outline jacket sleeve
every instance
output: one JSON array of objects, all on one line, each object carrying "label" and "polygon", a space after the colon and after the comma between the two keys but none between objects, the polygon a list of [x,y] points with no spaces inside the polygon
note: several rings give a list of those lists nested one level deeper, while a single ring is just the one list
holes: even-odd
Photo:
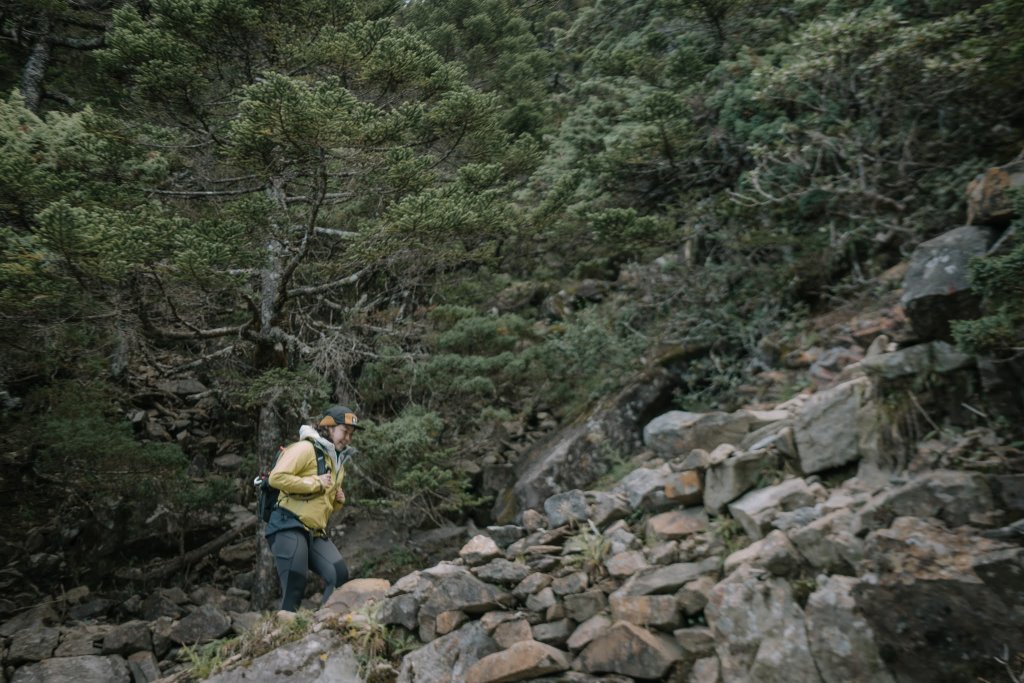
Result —
[{"label": "jacket sleeve", "polygon": [[298,442],[288,447],[280,456],[269,476],[269,484],[283,492],[291,494],[314,494],[322,491],[323,487],[316,475],[315,453],[312,444],[305,442]]}]

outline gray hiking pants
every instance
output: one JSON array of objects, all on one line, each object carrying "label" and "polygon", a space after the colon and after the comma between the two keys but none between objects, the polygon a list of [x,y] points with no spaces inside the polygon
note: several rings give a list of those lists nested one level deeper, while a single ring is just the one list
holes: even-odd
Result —
[{"label": "gray hiking pants", "polygon": [[308,573],[310,569],[322,577],[326,583],[323,598],[324,604],[337,587],[348,581],[349,571],[338,549],[329,538],[312,536],[307,530],[295,528],[281,529],[268,538],[274,556],[282,591],[282,599],[281,610],[295,612],[304,597]]}]

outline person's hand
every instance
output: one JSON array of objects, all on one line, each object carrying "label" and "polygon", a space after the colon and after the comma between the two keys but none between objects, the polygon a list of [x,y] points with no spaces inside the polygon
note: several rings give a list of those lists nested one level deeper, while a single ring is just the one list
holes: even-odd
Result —
[{"label": "person's hand", "polygon": [[335,498],[336,502],[340,504],[344,503],[346,498],[344,492],[340,486],[336,491]]},{"label": "person's hand", "polygon": [[325,473],[317,477],[321,484],[322,490],[326,491],[331,486],[333,481],[331,473]]}]

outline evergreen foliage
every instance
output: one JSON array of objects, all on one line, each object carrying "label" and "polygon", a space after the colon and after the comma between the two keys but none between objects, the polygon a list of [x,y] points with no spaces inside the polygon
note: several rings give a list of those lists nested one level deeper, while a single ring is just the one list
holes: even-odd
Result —
[{"label": "evergreen foliage", "polygon": [[[208,388],[206,408],[221,421],[217,438],[238,438],[265,463],[300,423],[329,401],[344,401],[369,419],[351,481],[354,501],[374,501],[416,523],[454,517],[482,502],[468,464],[504,448],[492,434],[546,412],[568,421],[657,361],[665,348],[701,350],[677,372],[680,407],[732,409],[737,385],[765,363],[758,346],[767,335],[785,335],[809,310],[843,299],[918,243],[962,221],[964,184],[981,169],[1016,157],[1024,145],[1024,16],[1018,0],[755,3],[744,0],[558,0],[523,4],[504,0],[297,0],[160,0],[149,3],[15,2],[0,12],[0,294],[0,388],[24,402],[0,437],[30,444],[47,476],[93,477],[97,491],[130,495],[138,481],[115,474],[122,468],[157,483],[176,513],[214,496],[248,502],[186,478],[183,451],[169,444],[140,446],[118,416],[151,406],[154,379],[196,375]],[[963,347],[1002,358],[1020,352],[1022,249],[1009,243],[1002,255],[979,262],[974,276],[987,316],[954,326]],[[52,440],[33,440],[36,423],[98,463],[92,474]],[[95,410],[68,414],[77,401]]]}]

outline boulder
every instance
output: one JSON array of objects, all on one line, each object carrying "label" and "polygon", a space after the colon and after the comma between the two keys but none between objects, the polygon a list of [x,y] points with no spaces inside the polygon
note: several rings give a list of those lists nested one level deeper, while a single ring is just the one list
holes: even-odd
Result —
[{"label": "boulder", "polygon": [[771,523],[778,513],[812,505],[816,499],[802,478],[790,478],[777,485],[759,489],[749,492],[727,506],[731,516],[739,522],[748,536],[754,540],[761,539],[767,531],[771,529]]},{"label": "boulder", "polygon": [[[905,517],[894,520],[890,528],[874,531],[866,538],[862,579],[850,591],[856,607],[874,633],[881,657],[898,681],[948,683],[971,680],[997,680],[1005,674],[997,660],[1006,652],[1024,652],[1024,636],[1020,584],[1024,568],[1024,548],[979,537],[969,526],[951,532],[935,520]],[[985,567],[1006,567],[987,577]],[[1010,578],[1010,587],[1003,585]]]},{"label": "boulder", "polygon": [[665,493],[666,486],[670,483],[673,474],[666,464],[658,468],[649,468],[643,467],[635,469],[624,477],[613,487],[612,492],[623,496],[627,500],[631,510],[637,510],[656,511],[665,509],[673,504],[667,497]]},{"label": "boulder", "polygon": [[612,623],[608,617],[602,614],[596,614],[580,624],[571,635],[567,641],[567,645],[570,650],[575,652],[580,650],[597,637],[608,630]]},{"label": "boulder", "polygon": [[642,626],[646,626],[661,629],[671,629],[679,625],[680,617],[680,608],[674,595],[653,595],[633,596],[613,595],[609,599],[613,621],[623,621]]},{"label": "boulder", "polygon": [[979,312],[979,299],[971,287],[969,262],[972,258],[985,255],[993,236],[991,228],[975,226],[961,226],[918,245],[911,256],[908,270],[904,280],[901,301],[914,332],[920,340],[950,339],[949,321],[976,318]]},{"label": "boulder", "polygon": [[300,640],[279,647],[253,660],[249,665],[216,674],[206,679],[204,683],[282,683],[289,682],[328,683],[334,681],[361,683],[363,679],[358,672],[359,665],[354,650],[335,632],[327,629],[308,635]]},{"label": "boulder", "polygon": [[25,629],[15,634],[11,640],[6,657],[7,661],[14,664],[25,662],[36,662],[50,658],[56,649],[60,639],[60,629],[56,627],[38,626]]},{"label": "boulder", "polygon": [[11,679],[11,683],[132,683],[128,665],[120,655],[111,656],[80,656],[52,658],[18,668]]},{"label": "boulder", "polygon": [[991,167],[974,177],[969,183],[966,190],[967,210],[967,224],[993,225],[1001,227],[1007,225],[1016,216],[1011,193],[1024,187],[1024,163],[1012,162],[1003,166]]},{"label": "boulder", "polygon": [[765,570],[742,566],[713,588],[704,613],[715,639],[723,681],[747,680],[762,683],[822,683],[811,654],[802,610],[794,599],[789,583],[783,579],[770,577]]},{"label": "boulder", "polygon": [[231,620],[222,610],[212,605],[206,604],[199,607],[193,612],[174,624],[170,631],[170,638],[176,643],[192,646],[199,644],[211,642],[227,634],[231,629]]},{"label": "boulder", "polygon": [[402,660],[396,683],[446,683],[465,680],[469,669],[481,659],[498,651],[498,647],[494,640],[488,635],[479,621],[472,621],[456,631],[436,639],[424,646],[406,655]]},{"label": "boulder", "polygon": [[678,563],[662,567],[652,568],[638,572],[632,576],[618,589],[611,595],[632,596],[672,593],[685,584],[703,575],[717,573],[720,561],[717,557],[710,557],[700,562]]},{"label": "boulder", "polygon": [[914,478],[902,486],[880,493],[858,512],[852,530],[862,535],[872,530],[887,527],[893,519],[900,516],[923,517],[937,517],[952,527],[983,520],[994,507],[994,498],[986,479],[982,474],[952,470],[936,470]]},{"label": "boulder", "polygon": [[643,440],[645,445],[657,454],[667,458],[684,456],[694,449],[710,450],[721,444],[738,444],[750,430],[756,418],[747,411],[700,413],[676,410],[662,414],[643,427]]},{"label": "boulder", "polygon": [[864,455],[874,456],[875,447],[873,441],[877,437],[876,414],[871,381],[863,377],[848,381],[813,395],[804,404],[795,418],[794,433],[800,471],[804,474],[817,473],[858,460]]},{"label": "boulder", "polygon": [[354,579],[347,582],[335,590],[328,599],[323,609],[335,615],[344,615],[358,610],[371,603],[381,603],[391,586],[388,580],[368,578],[370,579]]},{"label": "boulder", "polygon": [[421,582],[417,588],[417,597],[421,604],[417,615],[420,639],[427,643],[436,636],[436,619],[442,612],[460,610],[470,615],[478,615],[502,605],[511,603],[512,598],[509,594],[497,587],[482,581],[471,574],[468,569],[452,564],[443,563],[419,572]]},{"label": "boulder", "polygon": [[788,532],[789,538],[807,563],[815,569],[831,573],[852,574],[863,556],[863,541],[853,534],[854,513],[846,509],[838,509],[801,527],[792,529]]},{"label": "boulder", "polygon": [[772,574],[778,576],[787,576],[792,574],[802,565],[802,559],[793,544],[783,531],[774,530],[765,537],[742,549],[736,551],[726,558],[723,570],[727,575],[741,565],[747,565],[766,569]]},{"label": "boulder", "polygon": [[503,649],[507,649],[517,642],[532,640],[533,636],[532,628],[525,616],[500,623],[494,630],[492,636],[499,647]]},{"label": "boulder", "polygon": [[640,437],[641,426],[651,419],[651,414],[671,389],[674,381],[664,368],[657,368],[629,385],[617,394],[604,400],[586,417],[553,434],[550,439],[539,442],[524,454],[520,474],[513,488],[499,495],[492,512],[492,518],[499,524],[511,522],[516,516],[518,510],[539,509],[545,500],[556,493],[584,487],[596,480],[612,466],[614,454],[634,452],[642,445]]},{"label": "boulder", "polygon": [[484,565],[471,568],[471,572],[479,578],[489,583],[505,585],[516,585],[533,572],[529,567],[521,562],[515,562],[502,558],[497,558]]},{"label": "boulder", "polygon": [[[116,626],[107,633],[103,641],[102,650],[104,654],[117,654],[126,655],[142,650],[152,649],[152,637],[150,628],[147,622],[139,620],[133,620]],[[193,644],[197,641],[193,640],[184,642],[187,644]]]},{"label": "boulder", "polygon": [[157,657],[150,651],[135,652],[127,658],[127,663],[134,683],[151,683],[162,677]]},{"label": "boulder", "polygon": [[729,456],[724,461],[710,465],[705,474],[704,508],[710,514],[719,515],[727,504],[734,500],[750,489],[755,487],[763,472],[776,466],[778,461],[777,456],[764,452],[740,453]]},{"label": "boulder", "polygon": [[857,611],[852,592],[859,583],[858,579],[846,576],[830,576],[819,583],[818,589],[809,597],[806,609],[806,622],[811,652],[825,683],[896,683],[882,661],[874,633],[868,623]]},{"label": "boulder", "polygon": [[558,527],[568,524],[585,522],[589,517],[589,508],[587,498],[584,492],[577,489],[550,496],[544,503],[544,510],[552,527]]},{"label": "boulder", "polygon": [[699,471],[694,469],[671,473],[667,478],[664,488],[664,494],[667,501],[674,505],[685,506],[702,504],[703,498],[703,483]]},{"label": "boulder", "polygon": [[471,666],[466,672],[465,683],[501,683],[509,681],[519,681],[569,669],[570,662],[567,654],[543,643],[532,641],[522,641],[514,644],[506,650],[485,656]]},{"label": "boulder", "polygon": [[703,508],[689,508],[668,511],[654,516],[648,520],[645,530],[648,542],[670,540],[683,538],[704,530],[708,528],[708,519],[707,514]]},{"label": "boulder", "polygon": [[620,621],[586,645],[578,657],[575,668],[591,673],[615,673],[642,679],[658,679],[665,675],[675,662],[684,656],[681,648],[671,637],[653,633],[639,626]]},{"label": "boulder", "polygon": [[459,555],[468,566],[473,567],[483,564],[497,558],[502,557],[503,553],[496,542],[490,536],[482,535],[476,535],[460,549]]},{"label": "boulder", "polygon": [[888,353],[883,353],[867,358],[858,366],[870,377],[883,380],[892,380],[936,374],[946,374],[974,366],[975,358],[960,351],[954,346],[944,341],[933,341],[912,346]]}]

